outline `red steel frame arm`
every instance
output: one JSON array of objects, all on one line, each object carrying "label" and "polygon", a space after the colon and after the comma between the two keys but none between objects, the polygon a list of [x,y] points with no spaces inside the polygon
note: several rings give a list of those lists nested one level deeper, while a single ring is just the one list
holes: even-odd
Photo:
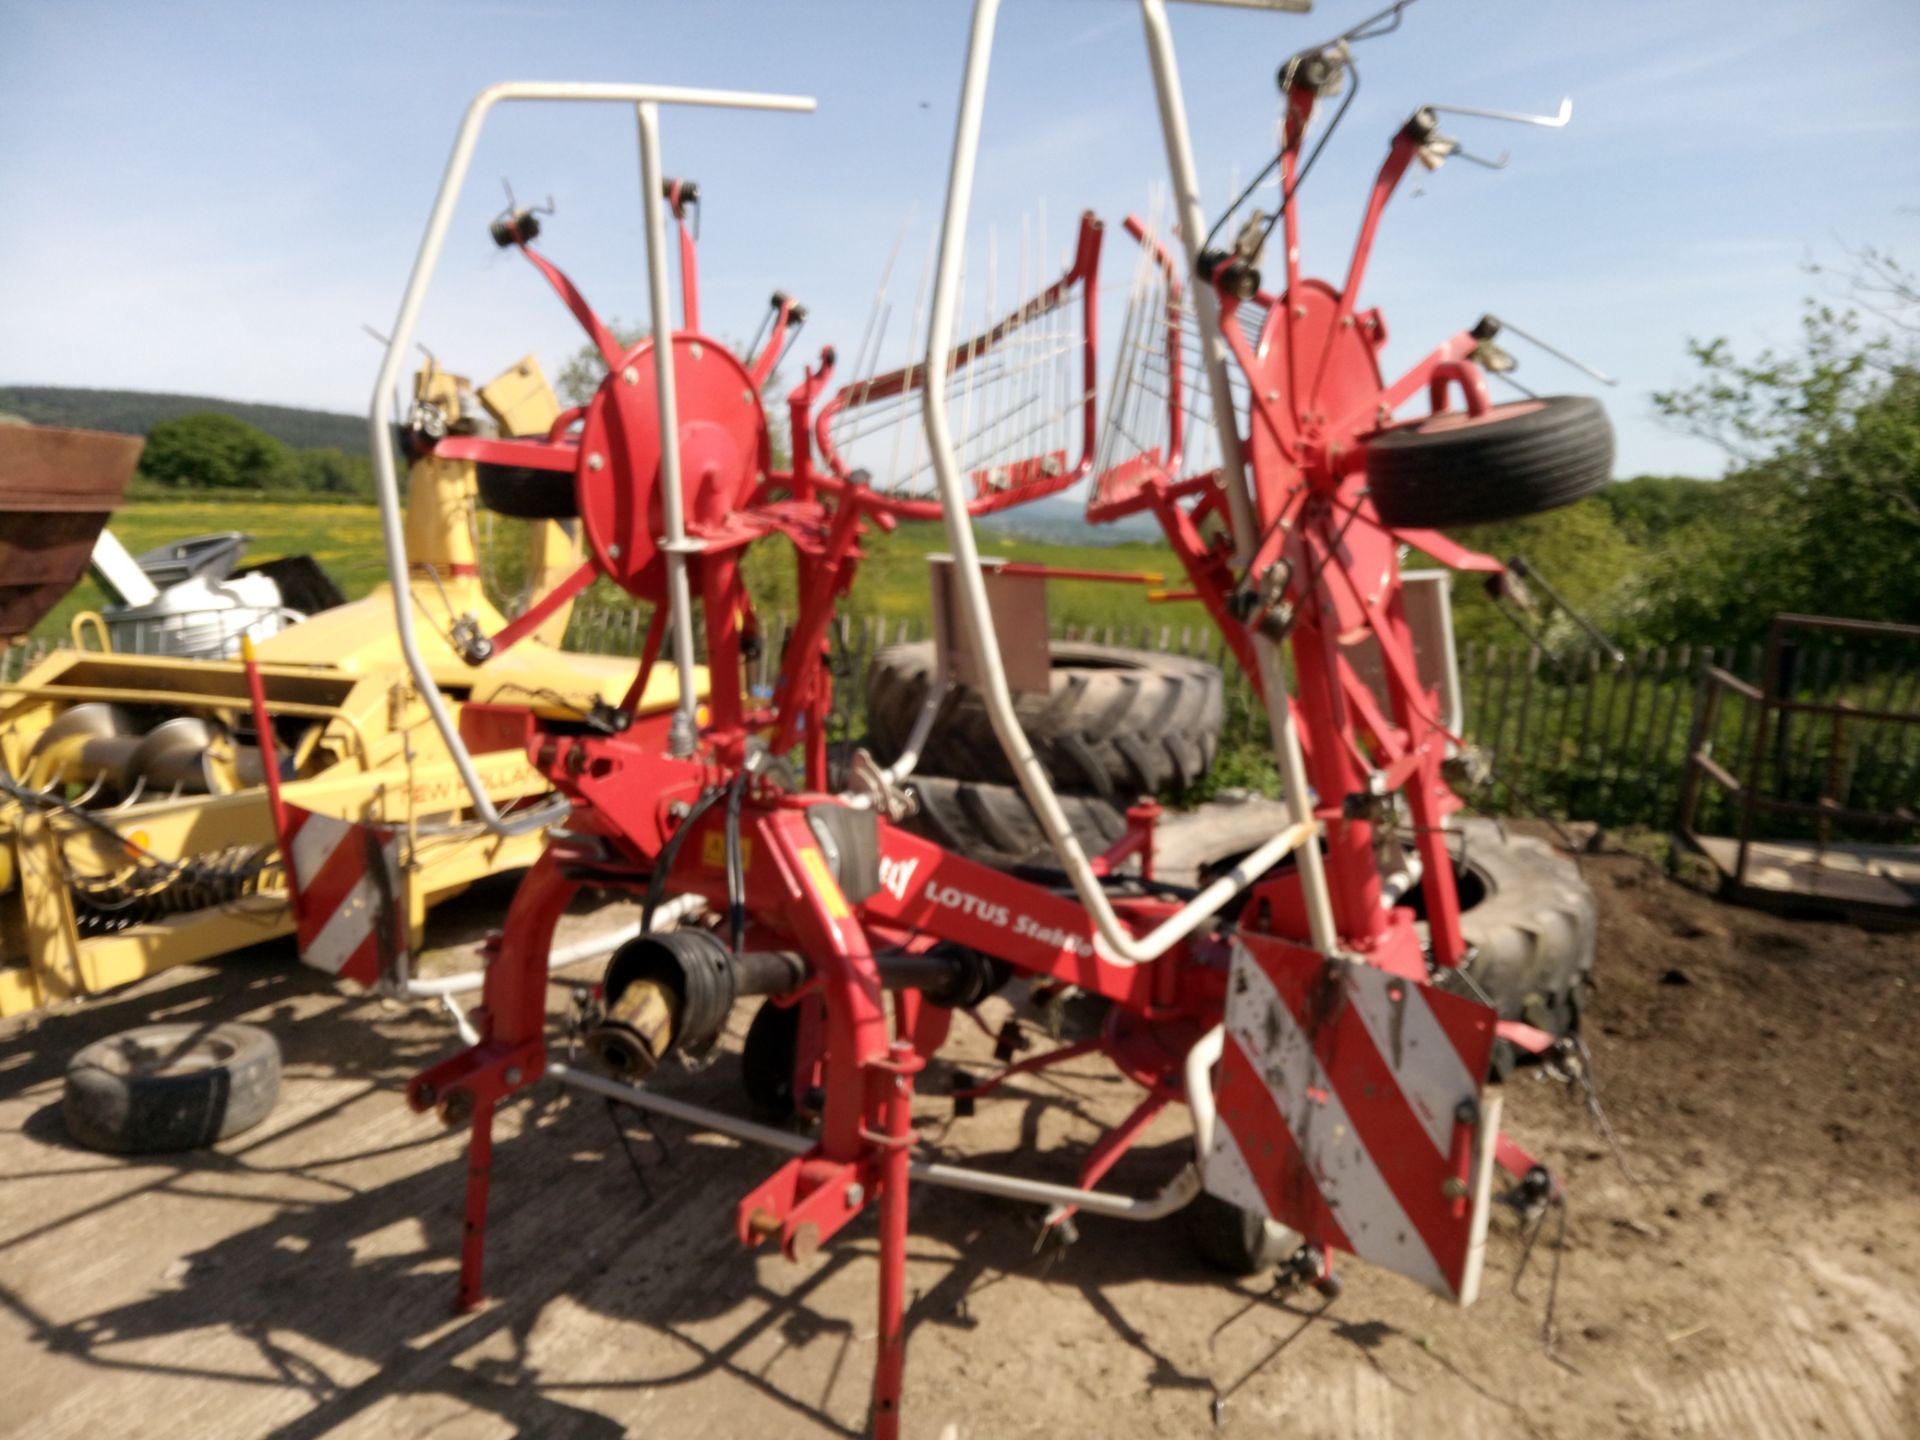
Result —
[{"label": "red steel frame arm", "polygon": [[889,1038],[878,971],[862,927],[837,883],[801,812],[783,809],[764,816],[756,829],[780,879],[784,920],[824,983],[822,991],[829,1017],[825,1054],[829,1071],[819,1150],[829,1158],[848,1162],[860,1158],[867,1150],[861,1131],[879,1120],[863,1083],[846,1083],[889,1055]]},{"label": "red steel frame arm", "polygon": [[676,221],[681,272],[683,311],[683,329],[696,335],[700,332],[698,302],[697,247],[686,223],[685,210],[685,181],[678,179],[668,181],[667,201]]},{"label": "red steel frame arm", "polygon": [[[1244,375],[1259,374],[1259,368],[1237,320],[1241,299],[1225,291],[1220,291],[1221,333]],[[1298,463],[1298,453],[1279,417],[1277,397],[1262,392],[1256,387],[1249,398],[1253,416],[1268,432],[1277,448],[1291,462]],[[1291,315],[1291,305],[1286,305],[1287,313]]]},{"label": "red steel frame arm", "polygon": [[[788,330],[794,305],[790,298],[781,296],[778,310],[767,341],[760,354],[748,362],[749,373],[756,390],[764,386],[779,358]],[[796,435],[805,433],[796,430]]]},{"label": "red steel frame arm", "polygon": [[1507,567],[1500,561],[1480,552],[1470,550],[1438,532],[1430,530],[1402,528],[1392,532],[1398,540],[1429,556],[1441,564],[1455,570],[1500,574],[1506,573]]},{"label": "red steel frame arm", "polygon": [[816,475],[813,464],[812,407],[824,389],[836,363],[836,351],[830,345],[822,350],[818,369],[804,369],[802,382],[788,396],[789,422],[792,450],[791,492],[794,499],[805,502],[813,500]]},{"label": "red steel frame arm", "polygon": [[1083,278],[1083,312],[1084,340],[1082,374],[1082,392],[1085,398],[1082,408],[1082,454],[1072,473],[1076,479],[1088,473],[1094,463],[1097,445],[1098,333],[1098,263],[1103,231],[1098,221],[1083,214],[1078,249],[1072,274]]},{"label": "red steel frame arm", "polygon": [[578,451],[576,442],[521,438],[499,438],[487,436],[453,435],[438,440],[434,446],[434,454],[442,458],[544,470],[570,474],[576,469]]},{"label": "red steel frame arm", "polygon": [[1404,126],[1391,143],[1388,155],[1377,174],[1351,257],[1348,273],[1339,297],[1333,325],[1336,330],[1351,316],[1370,258],[1380,219],[1388,201],[1420,147],[1420,143]]},{"label": "red steel frame arm", "polygon": [[618,368],[626,352],[571,281],[563,272],[528,244],[521,242],[520,249],[545,277],[592,341],[609,368]]},{"label": "red steel frame arm", "polygon": [[591,585],[599,572],[597,563],[590,558],[562,581],[533,603],[525,612],[498,631],[490,640],[494,654],[503,652],[537,629],[563,604],[571,600]]},{"label": "red steel frame arm", "polygon": [[[1297,340],[1294,299],[1300,279],[1298,214],[1295,194],[1299,149],[1317,97],[1311,86],[1297,85],[1289,91],[1281,164],[1282,226],[1286,286],[1283,304],[1287,342],[1289,400],[1296,415],[1304,409],[1299,393],[1300,357]],[[1243,368],[1243,373],[1252,374],[1252,370]]]},{"label": "red steel frame arm", "polygon": [[[817,707],[811,704],[822,681],[822,652],[826,633],[842,591],[851,581],[862,506],[860,494],[848,490],[840,498],[823,556],[803,560],[801,611],[783,660],[774,698],[782,718],[769,746],[773,754],[783,754],[795,744],[803,716],[812,721]],[[809,723],[809,731],[819,731],[818,723]]]},{"label": "red steel frame arm", "polygon": [[[1435,370],[1442,365],[1466,360],[1478,344],[1470,331],[1462,331],[1451,337],[1413,366],[1375,399],[1370,399],[1362,409],[1338,416],[1331,433],[1364,433],[1388,424],[1394,412],[1420,389],[1431,386]],[[1370,415],[1364,412],[1368,409],[1375,411]]]}]

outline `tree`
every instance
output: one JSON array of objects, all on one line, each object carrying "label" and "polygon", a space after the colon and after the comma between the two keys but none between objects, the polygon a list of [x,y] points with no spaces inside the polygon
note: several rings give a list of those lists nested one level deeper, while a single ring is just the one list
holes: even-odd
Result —
[{"label": "tree", "polygon": [[152,482],[176,488],[269,489],[284,487],[293,475],[293,455],[288,446],[241,420],[221,414],[199,413],[156,423],[149,432],[138,471]]},{"label": "tree", "polygon": [[1704,375],[1694,385],[1654,395],[1657,409],[1677,427],[1723,446],[1732,467],[1719,487],[1724,503],[1671,532],[1640,586],[1642,622],[1653,639],[1759,639],[1773,612],[1784,610],[1920,623],[1920,419],[1920,294],[1895,262],[1865,250],[1843,271],[1853,289],[1876,298],[1868,310],[1886,323],[1872,326],[1855,310],[1812,299],[1805,303],[1800,344],[1793,352],[1740,359],[1724,339],[1689,345]]},{"label": "tree", "polygon": [[[583,406],[589,403],[607,373],[607,366],[598,348],[592,342],[584,342],[568,357],[558,372],[556,390],[563,403],[570,406]],[[648,332],[644,326],[628,326],[615,317],[607,322],[607,328],[622,349],[630,349]]]},{"label": "tree", "polygon": [[297,488],[318,493],[350,495],[371,495],[373,487],[370,459],[363,455],[350,456],[331,448],[301,450],[293,458],[292,479]]},{"label": "tree", "polygon": [[1675,529],[1711,514],[1725,501],[1721,485],[1693,477],[1644,475],[1612,483],[1596,497],[1609,510],[1622,537],[1630,543],[1644,548],[1658,545]]},{"label": "tree", "polygon": [[[1606,631],[1611,631],[1623,616],[1623,582],[1637,570],[1638,552],[1623,537],[1608,507],[1596,497],[1545,513],[1503,523],[1459,529],[1451,535],[1461,543],[1504,561],[1523,556],[1572,606]],[[1461,643],[1525,644],[1518,631],[1498,612],[1475,575],[1461,577],[1452,589],[1456,634]],[[1562,615],[1547,615],[1547,640],[1557,648],[1579,648],[1584,642],[1572,621]]]}]

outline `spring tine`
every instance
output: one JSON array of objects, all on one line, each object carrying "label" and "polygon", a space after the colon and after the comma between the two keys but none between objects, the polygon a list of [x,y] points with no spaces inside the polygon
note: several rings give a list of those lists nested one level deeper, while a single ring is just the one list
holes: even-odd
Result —
[{"label": "spring tine", "polygon": [[[907,217],[903,222],[883,270],[860,344],[855,353],[854,375],[867,374],[869,340],[873,340],[875,327],[879,320],[896,263],[911,223],[916,206],[910,205]],[[880,352],[879,343],[874,341],[873,358],[876,362]]]},{"label": "spring tine", "polygon": [[1564,96],[1557,111],[1551,116],[1467,106],[1434,104],[1423,107],[1436,113],[1448,113],[1549,128],[1561,128],[1569,124],[1573,111],[1571,96]]},{"label": "spring tine", "polygon": [[1534,335],[1499,317],[1493,317],[1500,329],[1508,331],[1585,374],[1609,386],[1618,386],[1619,380],[1606,374]]},{"label": "spring tine", "polygon": [[[897,402],[883,402],[874,423],[867,431],[854,426],[854,438],[876,430],[892,428],[892,440],[887,471],[877,480],[881,489],[891,485],[897,472],[897,458],[904,420],[901,405]],[[928,277],[927,267],[923,266],[916,288],[912,314],[903,342],[911,362],[911,352],[921,328]],[[910,363],[906,369],[905,386],[898,401],[912,395],[913,373]],[[882,350],[877,346],[874,355],[874,369],[878,369]]]}]

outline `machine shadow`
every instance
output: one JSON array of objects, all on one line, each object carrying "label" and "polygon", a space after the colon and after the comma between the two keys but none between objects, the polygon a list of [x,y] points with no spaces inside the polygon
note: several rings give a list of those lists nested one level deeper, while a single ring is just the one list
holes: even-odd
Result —
[{"label": "machine shadow", "polygon": [[[647,1125],[656,1143],[635,1147],[645,1172],[638,1180],[615,1128],[639,1123],[595,1099],[541,1086],[506,1109],[495,1163],[486,1308],[449,1325],[465,1168],[459,1141],[422,1116],[419,1135],[366,1151],[437,1150],[431,1162],[371,1185],[354,1184],[353,1153],[329,1157],[328,1172],[348,1179],[337,1199],[297,1203],[176,1261],[174,1286],[65,1321],[42,1315],[8,1286],[0,1298],[44,1349],[100,1366],[235,1381],[234,1375],[146,1357],[181,1352],[170,1340],[214,1324],[251,1341],[284,1386],[309,1395],[313,1408],[280,1434],[318,1434],[396,1394],[440,1392],[511,1421],[529,1434],[617,1434],[608,1419],[570,1402],[570,1394],[679,1386],[722,1372],[824,1430],[861,1434],[870,1319],[815,1299],[838,1276],[878,1265],[874,1216],[863,1216],[804,1268],[741,1247],[732,1233],[732,1200],[766,1175],[777,1157],[668,1125]],[[1151,1385],[1206,1391],[1212,1381],[1184,1371],[1120,1314],[1107,1292],[1135,1281],[1219,1284],[1189,1255],[1178,1219],[1126,1226],[1126,1243],[1111,1243],[1122,1221],[1084,1219],[1090,1240],[1059,1255],[1035,1247],[1036,1213],[1026,1207],[922,1185],[915,1188],[910,1259],[917,1275],[941,1266],[937,1280],[909,1295],[908,1341],[925,1326],[971,1327],[969,1302],[991,1287],[1020,1276],[1077,1289],[1120,1338],[1153,1360]],[[43,1021],[36,1046],[62,1058],[85,1039],[134,1023],[162,997],[166,1013],[204,1019],[252,1018],[310,992],[319,981],[276,970],[234,986],[230,975]],[[411,1070],[448,1046],[447,1038],[396,1044],[362,1002],[342,1000],[286,1029],[290,1064],[342,1065],[363,1054],[377,1088],[397,1090]],[[601,1315],[669,1338],[666,1368],[637,1346],[626,1372],[584,1379],[542,1368],[528,1342],[548,1302],[561,1295]],[[1026,1092],[1000,1103],[1024,1107],[1019,1139],[1002,1151],[961,1150],[965,1121],[942,1152],[980,1167],[1071,1183],[1079,1148],[1027,1149],[1047,1108],[1079,1109],[1071,1096]],[[152,1189],[254,1170],[240,1136],[236,1148],[166,1157],[163,1177],[113,1203],[123,1205]],[[1128,1155],[1112,1183],[1139,1194],[1155,1189],[1185,1158],[1177,1141]],[[819,1390],[767,1380],[774,1359],[824,1340],[839,1347]],[[696,1103],[738,1108],[738,1078],[727,1061],[671,1079],[671,1090]],[[375,1365],[373,1377],[351,1384],[290,1355],[289,1334]],[[54,1103],[29,1117],[29,1139],[69,1154]],[[29,1088],[20,1072],[57,1075],[49,1058],[5,1076],[10,1094]],[[741,1322],[715,1341],[712,1323],[737,1314]],[[462,1359],[487,1340],[487,1359]]]}]

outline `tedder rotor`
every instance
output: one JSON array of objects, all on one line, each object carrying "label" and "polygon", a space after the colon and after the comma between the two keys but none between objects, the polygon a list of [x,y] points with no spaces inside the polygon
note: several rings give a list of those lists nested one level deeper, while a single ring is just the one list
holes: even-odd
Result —
[{"label": "tedder rotor", "polygon": [[[481,126],[501,101],[632,104],[639,124],[651,332],[624,347],[536,241],[535,217],[513,211],[493,231],[545,276],[608,364],[597,392],[538,439],[448,438],[439,453],[479,463],[483,498],[511,514],[579,519],[589,559],[520,621],[460,632],[472,662],[510,649],[553,606],[602,575],[654,608],[628,701],[570,715],[501,703],[433,708],[453,757],[518,745],[560,797],[541,813],[499,814],[470,772],[475,810],[502,833],[564,818],[514,898],[462,1050],[413,1078],[409,1103],[471,1130],[459,1305],[480,1302],[495,1108],[544,1076],[786,1152],[786,1160],[734,1208],[738,1239],[802,1258],[877,1205],[881,1266],[873,1429],[898,1431],[908,1186],[935,1183],[1043,1206],[1056,1231],[1076,1212],[1142,1222],[1192,1206],[1257,1258],[1284,1234],[1285,1273],[1325,1288],[1341,1249],[1392,1268],[1463,1304],[1476,1295],[1497,1164],[1516,1179],[1506,1198],[1531,1207],[1557,1193],[1552,1178],[1498,1128],[1495,1052],[1542,1051],[1573,1029],[1592,951],[1591,901],[1580,890],[1476,940],[1462,919],[1463,827],[1447,773],[1469,753],[1444,716],[1433,656],[1419,656],[1398,565],[1407,545],[1455,567],[1501,572],[1431,527],[1571,499],[1605,481],[1612,457],[1604,416],[1578,400],[1493,406],[1477,358],[1491,356],[1491,323],[1452,337],[1391,385],[1378,371],[1385,322],[1356,303],[1375,226],[1402,172],[1457,149],[1425,107],[1393,137],[1343,286],[1302,276],[1295,196],[1315,103],[1336,89],[1363,27],[1283,68],[1282,206],[1216,246],[1202,211],[1162,0],[1140,4],[1163,118],[1181,254],[1134,221],[1142,257],[1103,436],[1096,434],[1094,296],[1101,227],[1084,220],[1067,270],[967,340],[954,339],[970,195],[997,1],[977,0],[923,362],[828,390],[836,353],[826,348],[786,400],[793,455],[777,467],[761,394],[800,311],[776,294],[766,345],[741,357],[700,328],[688,185],[661,172],[659,114],[673,105],[809,111],[798,97],[617,85],[511,84],[482,93],[462,126],[374,395],[374,454],[394,575],[408,568],[386,435],[387,403]],[[1268,709],[1287,806],[1285,820],[1212,883],[1184,890],[1153,878],[1155,806],[1135,806],[1122,839],[1089,857],[1016,718],[1012,688],[1031,668],[1000,644],[1011,567],[983,567],[972,517],[1084,482],[1094,520],[1150,510]],[[1097,1050],[1145,1091],[1135,1111],[1092,1148],[1073,1187],[937,1162],[916,1152],[913,1097],[952,1020],[1015,977],[1082,991],[1108,1004],[1099,1036],[952,1088],[970,1102],[1011,1073]],[[939,681],[905,754],[828,773],[829,626],[875,528],[938,517],[953,553],[938,569]],[[974,686],[1058,863],[1047,873],[1001,871],[909,832],[915,750],[939,719],[941,687]],[[548,1056],[547,971],[556,921],[586,884],[641,896],[644,931],[612,956],[588,1032],[593,1065]],[[642,1084],[668,1058],[706,1056],[738,999],[765,996],[748,1062],[806,1126],[778,1129],[669,1098]],[[768,701],[749,696],[741,664],[762,640],[740,563],[749,547],[779,538],[793,549],[802,603]],[[1150,1197],[1098,1186],[1155,1115],[1183,1103],[1194,1116],[1195,1154]],[[634,724],[634,699],[665,663],[680,671],[682,704],[669,724]],[[905,451],[874,445],[863,421],[893,406],[925,422]],[[668,215],[681,225],[681,324],[674,325],[667,258]],[[1272,227],[1281,227],[1284,267],[1268,289],[1258,265]],[[404,603],[395,618],[420,687],[433,695]],[[689,678],[702,640],[711,684],[702,709]],[[705,923],[654,928],[667,898]],[[955,425],[977,403],[991,423]],[[1430,414],[1394,419],[1421,396]]]}]

